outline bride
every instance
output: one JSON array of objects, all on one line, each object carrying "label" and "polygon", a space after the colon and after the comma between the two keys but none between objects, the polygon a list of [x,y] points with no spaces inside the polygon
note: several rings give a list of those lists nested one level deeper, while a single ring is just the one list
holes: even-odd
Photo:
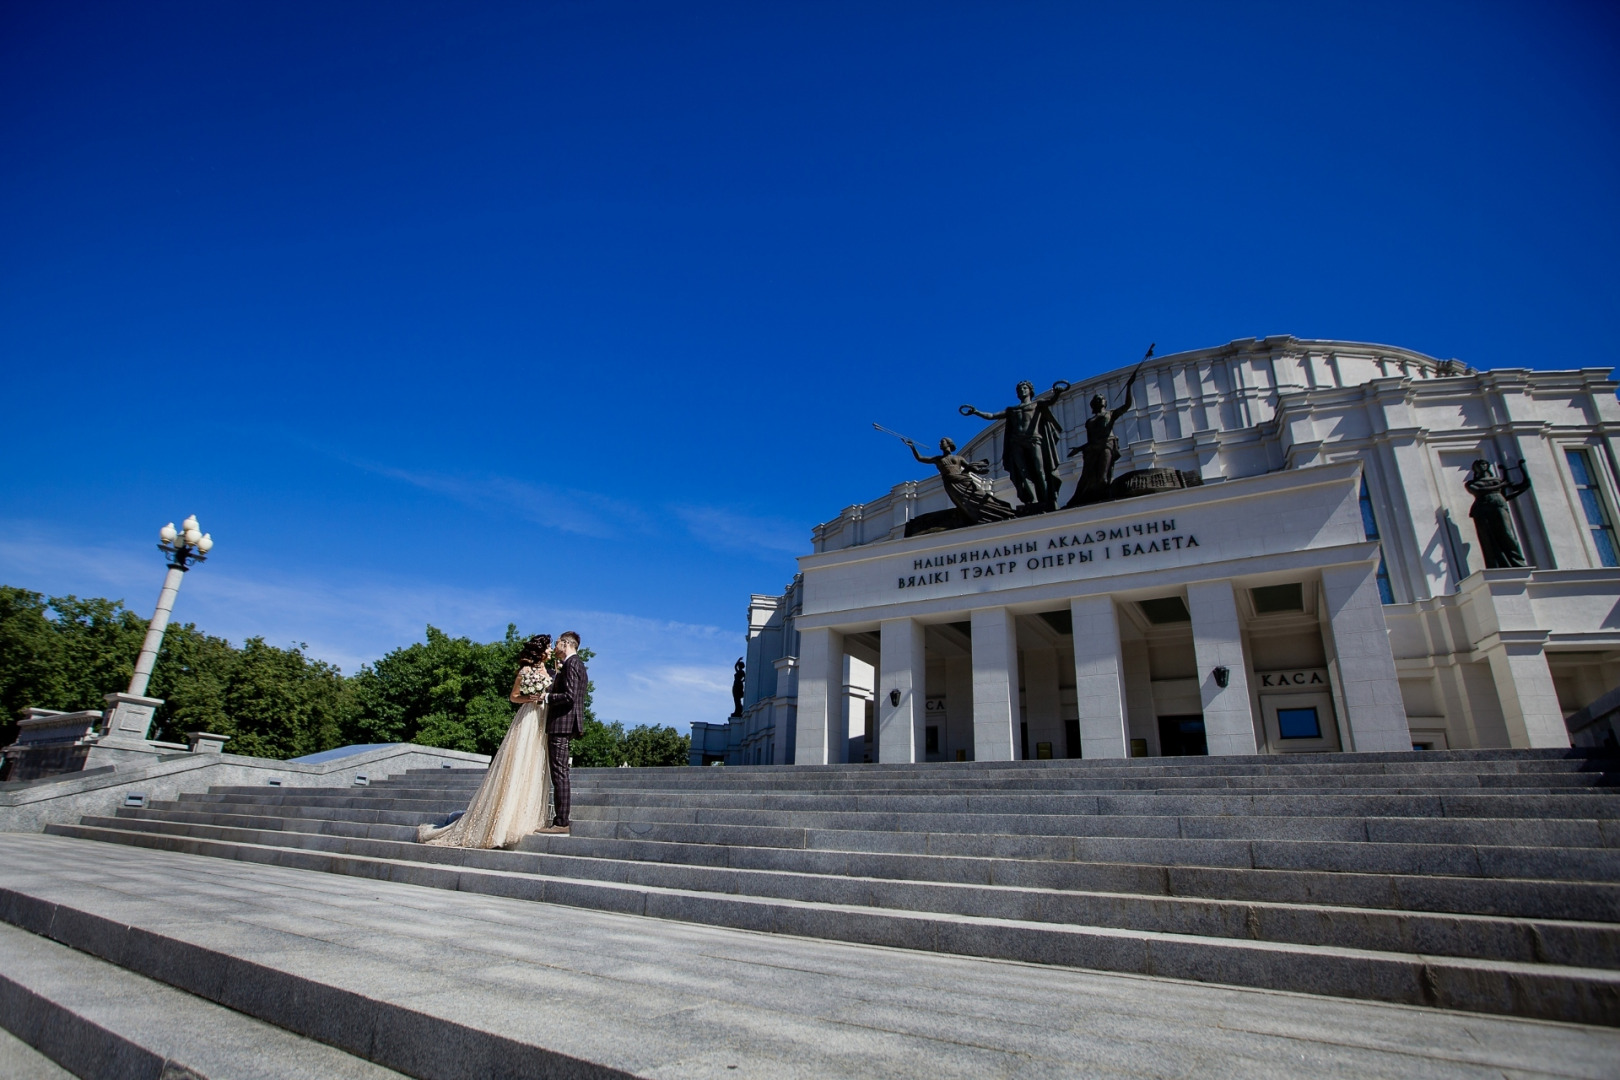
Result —
[{"label": "bride", "polygon": [[420,825],[417,840],[427,844],[471,848],[509,847],[539,828],[550,798],[549,772],[547,767],[544,696],[553,679],[546,665],[552,656],[550,635],[540,634],[528,639],[519,655],[519,671],[509,698],[520,707],[482,782],[464,814],[446,826]]}]

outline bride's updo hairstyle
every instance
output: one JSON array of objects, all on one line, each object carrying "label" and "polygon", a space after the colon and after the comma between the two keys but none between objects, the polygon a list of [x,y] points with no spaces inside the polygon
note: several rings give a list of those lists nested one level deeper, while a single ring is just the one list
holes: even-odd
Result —
[{"label": "bride's updo hairstyle", "polygon": [[551,644],[551,636],[543,633],[535,635],[526,641],[518,657],[519,666],[532,666],[542,661]]}]

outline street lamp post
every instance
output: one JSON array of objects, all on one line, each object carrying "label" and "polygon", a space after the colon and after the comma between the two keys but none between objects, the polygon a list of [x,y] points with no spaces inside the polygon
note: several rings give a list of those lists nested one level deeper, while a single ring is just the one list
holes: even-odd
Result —
[{"label": "street lamp post", "polygon": [[213,545],[211,536],[200,531],[197,518],[193,515],[186,518],[178,529],[172,522],[161,528],[159,547],[166,555],[168,569],[158,601],[126,692],[106,694],[105,734],[101,745],[109,748],[118,743],[145,743],[155,710],[163,701],[145,696],[183,575],[193,566],[205,560]]},{"label": "street lamp post", "polygon": [[205,561],[213,543],[211,536],[199,531],[197,517],[187,517],[178,531],[172,522],[161,528],[159,548],[166,554],[169,568],[127,691],[128,696],[141,696],[145,693],[155,664],[183,575],[195,564]]}]

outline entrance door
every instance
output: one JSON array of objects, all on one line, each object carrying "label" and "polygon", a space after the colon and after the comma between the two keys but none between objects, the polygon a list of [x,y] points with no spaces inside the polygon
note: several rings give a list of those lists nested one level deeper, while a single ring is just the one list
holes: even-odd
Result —
[{"label": "entrance door", "polygon": [[1161,754],[1165,756],[1204,756],[1208,754],[1204,721],[1201,714],[1158,716]]}]

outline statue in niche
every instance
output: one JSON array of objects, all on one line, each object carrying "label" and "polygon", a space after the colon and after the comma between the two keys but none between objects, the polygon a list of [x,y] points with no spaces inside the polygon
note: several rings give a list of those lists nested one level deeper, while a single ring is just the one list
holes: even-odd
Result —
[{"label": "statue in niche", "polygon": [[1123,403],[1117,408],[1109,412],[1106,399],[1098,393],[1090,401],[1091,415],[1085,423],[1086,443],[1071,450],[1069,456],[1082,455],[1082,471],[1074,493],[1065,505],[1065,509],[1101,502],[1112,498],[1113,470],[1120,456],[1119,439],[1113,432],[1117,420],[1133,406],[1132,388],[1140,370],[1140,364],[1127,381]]},{"label": "statue in niche", "polygon": [[1052,511],[1056,509],[1060,483],[1057,474],[1062,429],[1052,412],[1052,406],[1071,384],[1060,380],[1048,391],[1036,396],[1031,382],[1021,380],[1015,389],[1020,403],[994,413],[986,413],[967,403],[958,408],[962,415],[1003,421],[1003,465],[1013,483],[1021,504],[1018,515]]},{"label": "statue in niche", "polygon": [[1520,482],[1512,482],[1506,468],[1500,476],[1490,461],[1480,458],[1472,464],[1472,475],[1465,483],[1465,487],[1475,497],[1469,513],[1473,519],[1487,569],[1522,568],[1528,565],[1514,532],[1509,502],[1523,494],[1531,485],[1524,468],[1524,459],[1519,459]]},{"label": "statue in niche", "polygon": [[733,716],[741,716],[743,712],[743,706],[746,684],[746,667],[744,658],[739,657],[734,666],[734,678],[732,686],[732,694],[734,701],[734,709]]},{"label": "statue in niche", "polygon": [[[989,461],[971,461],[956,453],[956,444],[948,437],[942,437],[939,443],[940,455],[922,456],[913,440],[903,439],[918,462],[935,466],[941,476],[944,488],[956,509],[954,514],[942,512],[958,519],[949,524],[940,521],[935,527],[952,527],[1011,519],[1018,516],[1018,510],[994,495],[988,477]],[[923,525],[924,518],[933,519],[935,515],[925,515],[908,524],[907,535],[913,535],[910,524]],[[933,531],[930,527],[919,531]]]}]

